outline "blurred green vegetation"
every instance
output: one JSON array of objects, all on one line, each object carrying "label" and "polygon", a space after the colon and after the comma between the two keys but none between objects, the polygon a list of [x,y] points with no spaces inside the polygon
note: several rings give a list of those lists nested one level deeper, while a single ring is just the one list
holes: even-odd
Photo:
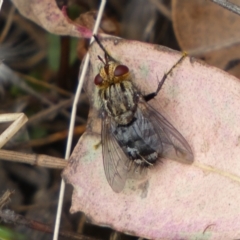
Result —
[{"label": "blurred green vegetation", "polygon": [[0,225],[0,240],[26,240],[27,238],[23,235],[15,232],[11,229]]}]

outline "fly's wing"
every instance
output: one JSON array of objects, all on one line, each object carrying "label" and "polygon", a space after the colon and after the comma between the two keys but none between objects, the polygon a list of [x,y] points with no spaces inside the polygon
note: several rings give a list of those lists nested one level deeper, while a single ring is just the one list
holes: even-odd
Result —
[{"label": "fly's wing", "polygon": [[194,158],[192,151],[188,143],[185,139],[167,120],[158,112],[147,103],[143,100],[141,102],[140,100],[138,107],[140,108],[143,115],[146,118],[152,123],[156,132],[161,140],[162,144],[162,148],[161,157],[166,158],[167,158],[178,161],[184,163],[190,164],[193,162]]},{"label": "fly's wing", "polygon": [[119,192],[123,190],[125,183],[128,178],[138,179],[144,177],[144,172],[141,172],[140,169],[137,169],[135,163],[127,157],[117,141],[111,131],[111,118],[105,116],[102,121],[102,143],[103,161],[105,173],[107,180],[111,187],[115,192]]}]

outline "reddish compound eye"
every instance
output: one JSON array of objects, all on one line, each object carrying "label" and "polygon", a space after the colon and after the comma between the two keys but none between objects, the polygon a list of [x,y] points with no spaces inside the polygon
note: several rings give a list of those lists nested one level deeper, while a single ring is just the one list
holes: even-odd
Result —
[{"label": "reddish compound eye", "polygon": [[115,76],[121,76],[129,72],[129,70],[127,66],[123,65],[119,65],[115,68],[114,75]]},{"label": "reddish compound eye", "polygon": [[101,85],[103,81],[102,77],[99,75],[101,74],[97,74],[94,80],[95,85]]}]

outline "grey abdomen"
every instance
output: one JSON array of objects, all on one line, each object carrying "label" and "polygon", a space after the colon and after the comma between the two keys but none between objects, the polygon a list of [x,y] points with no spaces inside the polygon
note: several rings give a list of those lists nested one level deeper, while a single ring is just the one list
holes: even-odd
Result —
[{"label": "grey abdomen", "polygon": [[113,134],[124,151],[129,158],[133,160],[137,163],[146,166],[155,163],[160,156],[162,151],[162,146],[161,141],[151,122],[140,113],[142,112],[138,109],[134,115],[135,119],[129,125],[123,126],[122,125],[118,126],[114,124],[112,126],[112,132]]}]

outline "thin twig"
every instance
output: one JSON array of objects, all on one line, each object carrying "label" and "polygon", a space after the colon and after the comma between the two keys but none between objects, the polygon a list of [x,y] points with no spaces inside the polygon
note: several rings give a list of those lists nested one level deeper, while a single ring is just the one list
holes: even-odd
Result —
[{"label": "thin twig", "polygon": [[[46,145],[63,140],[67,138],[68,134],[68,130],[62,130],[64,131],[54,133],[49,135],[46,137],[37,139],[33,139],[28,141],[19,143],[16,145],[17,149],[25,149],[29,147],[38,147]],[[74,128],[74,132],[73,134],[74,136],[78,135],[78,136],[82,135],[85,131],[86,130],[86,126],[84,125],[79,125],[81,126],[77,126]]]},{"label": "thin twig", "polygon": [[172,17],[171,12],[162,2],[163,1],[155,0],[149,0],[154,6],[155,4],[155,6],[161,14],[165,16],[165,17],[171,21],[172,21]]},{"label": "thin twig", "polygon": [[[8,209],[3,209],[5,210],[0,210],[0,217],[2,220],[3,221],[9,224],[18,225],[22,225],[35,230],[51,234],[53,233],[53,231],[52,227],[43,223],[25,218],[25,217],[19,214],[17,214],[13,211]],[[67,231],[63,231],[63,230],[59,232],[59,235],[67,238],[68,239],[88,240],[96,240],[98,239],[82,235]]]},{"label": "thin twig", "polygon": [[[72,138],[75,120],[77,105],[78,101],[86,74],[89,63],[90,58],[89,53],[87,53],[84,61],[82,71],[79,80],[79,82],[76,93],[72,109],[71,120],[69,128],[69,134],[68,138],[66,151],[65,155],[65,159],[68,159],[70,155],[71,148],[72,142]],[[62,179],[61,183],[57,213],[55,225],[54,234],[53,240],[57,240],[58,239],[58,235],[62,210],[63,200],[65,189],[65,183]],[[106,2],[106,0],[102,0],[99,9],[96,21],[93,30],[93,35],[97,34],[102,17]],[[90,41],[90,45],[94,40],[93,36]]]},{"label": "thin twig", "polygon": [[[32,88],[16,74],[12,71],[9,67],[2,63],[1,65],[0,63],[0,69],[1,75],[6,77],[6,79],[11,79],[11,82],[17,86],[24,91],[35,97],[35,98],[40,100],[43,103],[49,106],[54,106],[55,104],[37,92]],[[64,109],[61,109],[60,112],[62,114],[66,117],[68,118],[70,117],[70,113]],[[78,122],[85,122],[85,120],[81,118],[77,118]]]},{"label": "thin twig", "polygon": [[0,11],[1,11],[3,0],[0,0]]},{"label": "thin twig", "polygon": [[64,160],[64,159],[53,157],[47,155],[37,154],[30,154],[12,151],[6,150],[2,150],[1,148],[0,153],[0,159],[3,160],[15,162],[27,163],[27,164],[39,166],[48,168],[61,169],[65,168],[67,165],[67,161]]},{"label": "thin twig", "polygon": [[232,12],[237,14],[240,15],[240,6],[238,6],[232,3],[225,0],[210,0],[213,2],[229,10],[229,11],[233,11]]},{"label": "thin twig", "polygon": [[[62,101],[55,105],[53,105],[48,108],[41,111],[37,113],[31,117],[30,116],[28,123],[27,121],[28,126],[37,124],[45,119],[47,119],[51,117],[55,114],[62,109],[64,109],[71,106],[72,102],[73,102],[73,98],[69,99]],[[82,118],[81,117],[82,121],[86,121]]]},{"label": "thin twig", "polygon": [[15,191],[6,190],[0,198],[0,209],[1,209],[7,205],[11,200],[10,198],[11,196],[14,192]]},{"label": "thin twig", "polygon": [[1,123],[8,122],[12,122],[10,126],[5,130],[1,133],[0,138],[0,148],[6,144],[17,132],[27,121],[28,120],[25,114],[21,113],[10,113],[6,114],[1,114],[0,117],[0,121]]},{"label": "thin twig", "polygon": [[13,5],[10,10],[8,14],[7,21],[5,25],[3,30],[2,31],[0,38],[0,43],[2,43],[7,35],[11,26],[13,20],[13,16],[15,11],[15,6]]},{"label": "thin twig", "polygon": [[27,74],[18,73],[16,72],[20,77],[25,79],[30,82],[37,85],[44,87],[48,89],[52,89],[59,93],[60,94],[61,94],[68,97],[72,97],[73,95],[72,93],[67,91],[63,89],[48,83],[43,81],[41,81],[31,76],[25,75]]}]

